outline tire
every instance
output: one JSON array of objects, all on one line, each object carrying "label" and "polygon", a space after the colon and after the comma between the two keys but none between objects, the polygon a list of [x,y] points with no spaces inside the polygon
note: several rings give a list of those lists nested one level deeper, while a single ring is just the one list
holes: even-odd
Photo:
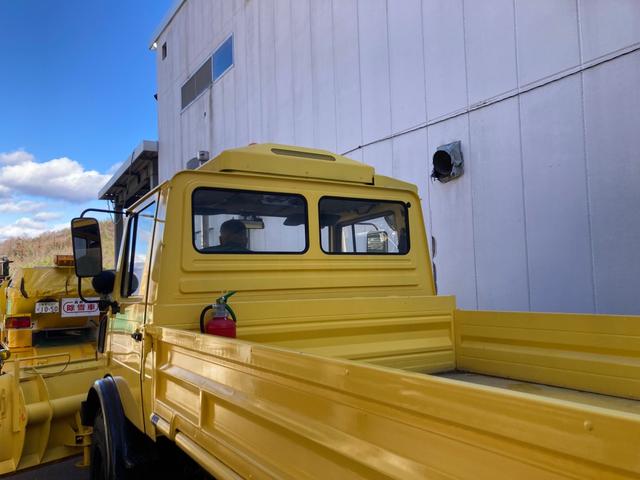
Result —
[{"label": "tire", "polygon": [[90,463],[90,480],[109,480],[108,455],[108,451],[104,417],[102,411],[98,410],[97,414],[94,419],[93,430],[91,440]]},{"label": "tire", "polygon": [[110,452],[107,437],[106,424],[103,412],[99,409],[94,419],[90,459],[90,480],[119,480],[128,478],[127,471],[122,456],[114,452]]}]

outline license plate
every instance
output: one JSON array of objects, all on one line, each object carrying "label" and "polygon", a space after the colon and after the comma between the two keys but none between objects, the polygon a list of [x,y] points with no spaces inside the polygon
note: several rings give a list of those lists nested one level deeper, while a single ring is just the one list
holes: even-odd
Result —
[{"label": "license plate", "polygon": [[59,313],[60,307],[58,302],[37,302],[35,305],[35,313],[40,314]]},{"label": "license plate", "polygon": [[[98,304],[93,302],[84,302],[79,298],[64,298],[61,302],[61,317],[68,317],[97,316],[99,313]],[[98,300],[98,298],[89,298],[86,300]]]}]

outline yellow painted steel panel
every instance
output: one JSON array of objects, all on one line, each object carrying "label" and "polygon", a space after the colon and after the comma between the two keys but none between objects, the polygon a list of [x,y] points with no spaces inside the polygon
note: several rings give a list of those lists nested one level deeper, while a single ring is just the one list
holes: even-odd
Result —
[{"label": "yellow painted steel panel", "polygon": [[[94,346],[70,345],[65,347],[37,348],[14,351],[9,361],[4,364],[0,377],[0,474],[8,473],[81,453],[81,447],[75,446],[77,434],[84,431],[79,422],[80,405],[92,383],[105,374],[104,360],[96,358]],[[3,407],[3,396],[9,399]],[[6,412],[13,412],[13,417]]]},{"label": "yellow painted steel panel", "polygon": [[[28,330],[38,331],[56,328],[81,328],[87,326],[88,321],[97,322],[98,314],[84,316],[64,317],[59,313],[35,313],[35,304],[42,300],[58,302],[63,298],[78,298],[78,280],[75,274],[74,267],[65,267],[53,266],[51,267],[28,267],[16,269],[11,278],[11,285],[6,288],[6,315],[30,315],[33,327]],[[82,292],[85,297],[93,297],[97,295],[91,286],[89,281],[85,279],[82,285]],[[10,343],[9,347],[31,346],[30,340],[29,345]]]},{"label": "yellow painted steel panel", "polygon": [[25,434],[25,428],[27,420],[26,409],[24,398],[17,380],[17,375],[6,373],[0,376],[0,475],[14,471],[17,469],[23,449]]},{"label": "yellow painted steel panel", "polygon": [[374,180],[374,168],[367,165],[327,151],[283,145],[265,144],[258,144],[224,151],[214,159],[203,165],[199,170],[223,172],[227,171],[299,177],[306,178],[315,178],[339,181],[372,184]]},{"label": "yellow painted steel panel", "polygon": [[394,297],[332,299],[325,302],[314,300],[291,300],[235,302],[234,306],[242,320],[239,324],[238,337],[258,343],[267,344],[325,356],[356,360],[398,368],[406,368],[422,372],[454,369],[452,318],[454,297],[398,296]]},{"label": "yellow painted steel panel", "polygon": [[[149,330],[157,347],[156,363],[163,381],[156,384],[154,410],[171,424],[170,435],[180,431],[243,476],[290,478],[496,478],[497,471],[502,478],[636,478],[640,473],[637,444],[640,440],[640,416],[527,394],[300,353],[245,342],[163,328],[153,328]],[[183,391],[177,402],[174,394]]]},{"label": "yellow painted steel panel", "polygon": [[[411,248],[409,254],[355,258],[347,255],[328,256],[320,249],[320,232],[317,223],[317,202],[327,192],[339,196],[399,201],[409,204],[409,220],[412,225],[422,225],[421,205],[414,186],[399,181],[387,182],[384,186],[343,183],[312,178],[303,179],[286,176],[239,175],[236,171],[221,172],[203,168],[202,170],[181,172],[161,188],[169,192],[166,212],[160,220],[165,230],[151,279],[157,287],[150,291],[149,303],[153,305],[154,324],[196,328],[201,309],[225,290],[238,290],[232,302],[239,307],[239,327],[243,328],[245,321],[252,322],[255,316],[240,311],[253,302],[291,300],[315,300],[315,304],[308,303],[312,311],[320,312],[335,300],[368,297],[374,303],[380,297],[434,295],[434,290],[429,261],[424,260],[428,247],[424,231],[418,227],[412,229]],[[285,193],[303,193],[307,200],[310,221],[308,227],[309,249],[302,255],[208,255],[197,252],[192,244],[191,199],[193,191],[200,187],[247,189]]]},{"label": "yellow painted steel panel", "polygon": [[3,339],[10,348],[15,349],[21,349],[28,348],[32,347],[32,331],[30,328],[20,329],[4,329],[2,333],[5,338]]},{"label": "yellow painted steel panel", "polygon": [[605,394],[640,399],[640,318],[628,316],[475,311],[455,310],[456,365],[458,369],[502,377],[512,378]]},{"label": "yellow painted steel panel", "polygon": [[4,279],[0,280],[0,322],[3,322],[4,318],[4,315],[6,311],[6,289],[9,283],[9,277]]}]

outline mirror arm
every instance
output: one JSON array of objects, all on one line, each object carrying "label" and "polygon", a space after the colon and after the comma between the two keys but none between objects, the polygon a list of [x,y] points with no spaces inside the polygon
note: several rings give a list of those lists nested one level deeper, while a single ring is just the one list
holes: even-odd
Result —
[{"label": "mirror arm", "polygon": [[[78,293],[79,297],[83,302],[88,303],[96,303],[101,304],[102,300],[93,301],[85,298],[82,293],[82,287],[81,283],[83,278],[78,277]],[[120,312],[120,308],[118,302],[114,301],[108,301],[108,306],[112,308],[113,313],[116,314]]]},{"label": "mirror arm", "polygon": [[82,293],[82,278],[80,277],[78,277],[78,293],[79,297],[83,302],[88,303],[100,303],[97,301],[92,301],[85,298]]},{"label": "mirror arm", "polygon": [[80,218],[83,218],[86,213],[93,212],[107,213],[116,214],[122,214],[126,216],[130,216],[128,212],[123,210],[118,211],[118,210],[101,209],[93,208],[88,208],[81,212]]}]

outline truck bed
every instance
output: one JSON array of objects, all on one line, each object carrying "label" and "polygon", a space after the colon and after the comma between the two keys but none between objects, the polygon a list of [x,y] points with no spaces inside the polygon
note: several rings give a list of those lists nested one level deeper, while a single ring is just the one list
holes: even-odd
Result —
[{"label": "truck bed", "polygon": [[462,372],[425,374],[356,361],[334,358],[240,340],[203,335],[195,332],[154,326],[148,330],[155,346],[154,365],[156,382],[151,417],[159,433],[167,436],[220,478],[312,478],[495,479],[498,472],[502,478],[535,479],[628,479],[640,476],[640,402],[633,399],[492,376]]}]

